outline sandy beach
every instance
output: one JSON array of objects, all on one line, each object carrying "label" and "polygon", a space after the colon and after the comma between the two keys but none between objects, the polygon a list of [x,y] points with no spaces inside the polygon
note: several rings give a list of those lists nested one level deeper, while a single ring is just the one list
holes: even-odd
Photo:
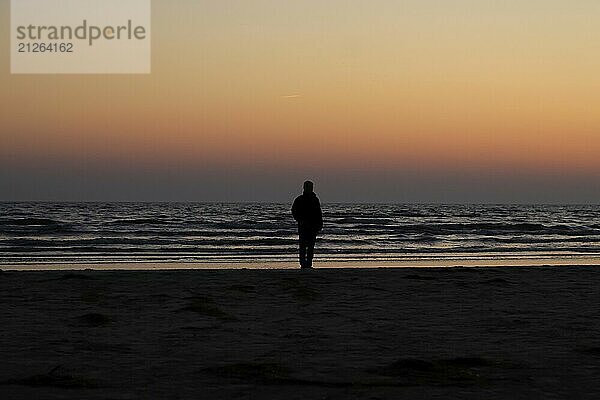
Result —
[{"label": "sandy beach", "polygon": [[0,327],[0,397],[6,399],[193,399],[356,399],[419,398],[469,399],[594,399],[600,397],[600,271],[599,267],[551,267],[279,270],[57,271],[27,272],[7,271],[0,273],[1,322]]}]

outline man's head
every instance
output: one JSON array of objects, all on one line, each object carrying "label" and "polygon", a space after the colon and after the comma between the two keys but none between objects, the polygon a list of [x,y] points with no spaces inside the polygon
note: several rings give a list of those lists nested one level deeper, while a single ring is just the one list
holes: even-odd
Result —
[{"label": "man's head", "polygon": [[304,182],[303,187],[304,193],[312,193],[313,191],[314,185],[312,181],[308,181],[308,180]]}]

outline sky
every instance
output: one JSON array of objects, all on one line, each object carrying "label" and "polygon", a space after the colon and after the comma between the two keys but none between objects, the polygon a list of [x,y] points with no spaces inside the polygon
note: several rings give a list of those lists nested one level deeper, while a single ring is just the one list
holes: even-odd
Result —
[{"label": "sky", "polygon": [[276,0],[152,0],[152,73],[148,75],[10,75],[10,0],[0,1],[0,127],[0,200],[131,201],[288,201],[301,189],[303,179],[314,179],[317,192],[325,202],[568,203],[600,203],[600,32],[597,25],[600,3],[596,0],[370,0],[307,0],[291,2]]}]

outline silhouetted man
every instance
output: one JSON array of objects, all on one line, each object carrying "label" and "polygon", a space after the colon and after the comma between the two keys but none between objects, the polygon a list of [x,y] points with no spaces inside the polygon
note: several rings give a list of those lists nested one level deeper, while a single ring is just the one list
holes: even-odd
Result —
[{"label": "silhouetted man", "polygon": [[317,233],[322,230],[323,226],[322,212],[319,199],[313,191],[313,182],[307,180],[304,184],[304,189],[303,194],[297,197],[294,202],[292,208],[292,214],[294,218],[298,223],[299,243],[299,259],[301,268],[311,268],[313,257]]}]

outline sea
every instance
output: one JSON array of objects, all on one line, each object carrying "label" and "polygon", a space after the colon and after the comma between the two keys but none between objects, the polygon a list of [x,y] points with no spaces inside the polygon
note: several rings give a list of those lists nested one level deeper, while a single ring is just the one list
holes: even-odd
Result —
[{"label": "sea", "polygon": [[[290,204],[240,203],[236,204],[176,203],[0,203],[0,266],[49,265],[84,265],[151,264],[157,267],[168,264],[209,265],[295,265],[297,246],[297,229],[290,212]],[[324,228],[317,242],[316,263],[347,265],[422,265],[457,266],[463,263],[480,264],[525,264],[539,260],[549,260],[573,264],[600,264],[600,205],[474,205],[410,204],[323,204]]]}]

